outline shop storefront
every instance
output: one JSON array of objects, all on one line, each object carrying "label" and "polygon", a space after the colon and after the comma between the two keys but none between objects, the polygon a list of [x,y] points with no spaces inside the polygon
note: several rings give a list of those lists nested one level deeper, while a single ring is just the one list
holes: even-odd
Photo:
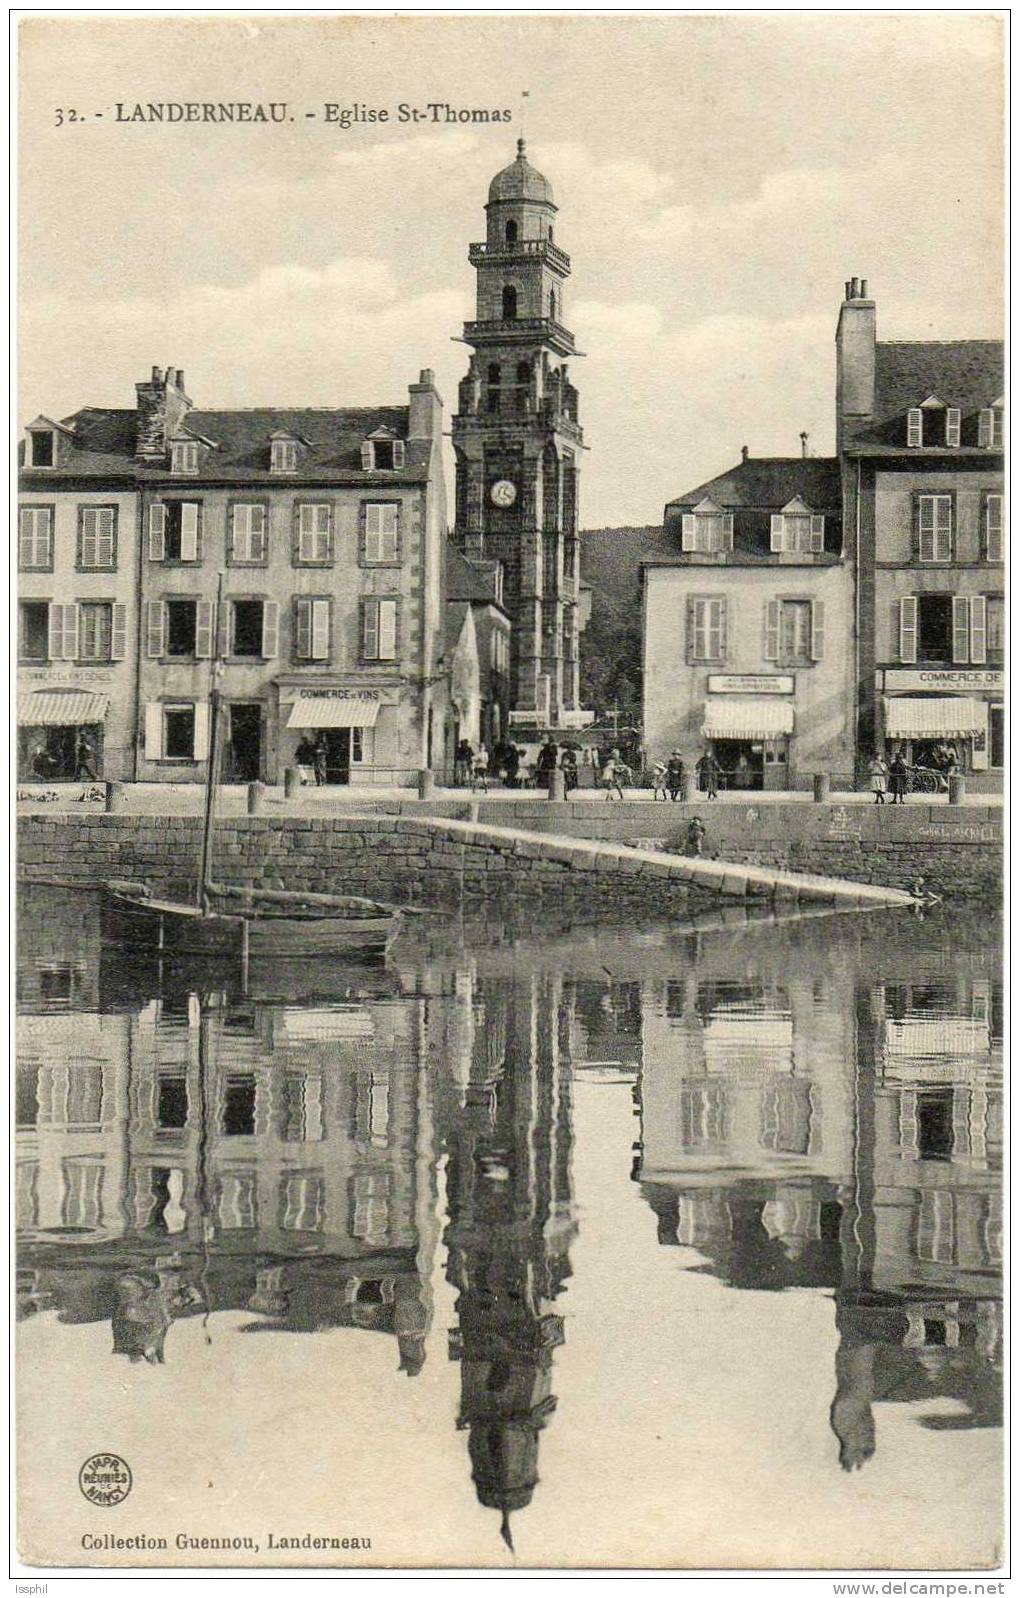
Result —
[{"label": "shop storefront", "polygon": [[1003,687],[1004,672],[994,669],[924,669],[916,670],[887,670],[880,674],[881,706],[881,729],[886,757],[901,749],[908,766],[939,769],[946,761],[946,750],[951,754],[957,770],[971,777],[976,791],[998,791],[1001,787],[1005,755]]},{"label": "shop storefront", "polygon": [[408,715],[397,688],[341,684],[292,685],[279,684],[279,772],[292,765],[318,771],[328,785],[375,784],[404,784],[413,780],[416,764],[409,759],[400,736],[401,717]]},{"label": "shop storefront", "polygon": [[719,786],[725,789],[755,791],[785,790],[790,786],[791,742],[794,730],[793,676],[719,676],[709,676],[702,733],[719,767]]},{"label": "shop storefront", "polygon": [[104,732],[110,696],[72,688],[21,693],[18,704],[18,780],[58,783],[102,778],[103,774]]}]

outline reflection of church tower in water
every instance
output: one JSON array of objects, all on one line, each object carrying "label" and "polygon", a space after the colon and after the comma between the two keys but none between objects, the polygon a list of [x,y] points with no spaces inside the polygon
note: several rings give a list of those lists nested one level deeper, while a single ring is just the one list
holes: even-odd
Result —
[{"label": "reflection of church tower in water", "polygon": [[476,319],[465,324],[463,340],[473,348],[467,376],[460,383],[458,412],[452,420],[456,464],[456,542],[466,556],[503,562],[506,603],[513,617],[511,672],[514,707],[541,727],[561,725],[562,711],[579,708],[577,496],[578,468],[582,440],[576,391],[568,378],[567,357],[575,353],[573,336],[564,325],[564,283],[570,272],[570,259],[554,240],[555,205],[550,183],[528,163],[522,138],[516,160],[494,177],[488,191],[486,240],[470,245],[469,258],[477,273]]},{"label": "reflection of church tower in water", "polygon": [[561,985],[558,979],[531,977],[509,983],[492,981],[470,991],[469,979],[461,979],[460,998],[470,1015],[462,1034],[463,1049],[446,1134],[449,1223],[446,1234],[449,1279],[457,1289],[458,1328],[450,1334],[450,1355],[461,1364],[461,1404],[457,1427],[468,1430],[472,1476],[480,1503],[501,1512],[503,1537],[510,1544],[510,1515],[530,1503],[538,1478],[539,1435],[555,1407],[552,1384],[554,1350],[563,1340],[563,1317],[548,1310],[569,1275],[568,1251],[573,1231],[570,1203],[571,1112],[569,1062],[561,1045]]}]

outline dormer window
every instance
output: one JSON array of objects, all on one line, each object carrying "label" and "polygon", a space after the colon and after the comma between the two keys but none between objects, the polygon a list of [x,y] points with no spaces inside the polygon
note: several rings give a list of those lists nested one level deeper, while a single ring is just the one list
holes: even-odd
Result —
[{"label": "dormer window", "polygon": [[1004,409],[1000,401],[994,406],[982,409],[979,413],[978,447],[993,449],[1002,449],[1004,440]]},{"label": "dormer window", "polygon": [[389,430],[381,429],[363,442],[361,450],[362,456],[362,469],[369,471],[389,471],[402,469],[405,463],[405,441],[395,437]]},{"label": "dormer window", "polygon": [[35,431],[30,434],[31,457],[30,462],[33,467],[52,467],[55,463],[55,434],[51,431]]},{"label": "dormer window", "polygon": [[771,514],[770,523],[770,548],[773,553],[819,554],[824,552],[825,516],[813,513],[805,502],[798,497],[787,504],[780,513]]},{"label": "dormer window", "polygon": [[273,439],[271,445],[271,471],[281,473],[295,472],[297,466],[298,447],[296,440],[286,439]]},{"label": "dormer window", "polygon": [[960,447],[961,415],[959,408],[947,406],[937,395],[929,395],[920,406],[910,408],[907,413],[907,444],[908,448],[941,447]]},{"label": "dormer window", "polygon": [[710,554],[733,551],[733,514],[724,511],[707,498],[689,512],[682,515],[681,546],[683,551]]},{"label": "dormer window", "polygon": [[174,474],[196,474],[199,468],[200,458],[200,447],[197,441],[177,441],[172,444],[171,459],[171,469]]}]

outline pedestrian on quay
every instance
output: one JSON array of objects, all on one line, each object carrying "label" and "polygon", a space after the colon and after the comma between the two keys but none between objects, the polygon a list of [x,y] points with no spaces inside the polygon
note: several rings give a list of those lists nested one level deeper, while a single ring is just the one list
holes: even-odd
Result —
[{"label": "pedestrian on quay", "polygon": [[674,749],[671,753],[667,763],[667,784],[670,800],[675,803],[683,787],[685,779],[685,766],[679,749]]},{"label": "pedestrian on quay", "polygon": [[305,732],[296,746],[294,758],[296,765],[300,768],[314,770],[316,757],[316,746]]},{"label": "pedestrian on quay", "polygon": [[487,748],[483,743],[474,755],[471,768],[471,787],[474,792],[479,786],[483,792],[488,793],[489,752]]},{"label": "pedestrian on quay", "polygon": [[871,760],[868,770],[871,790],[874,795],[875,804],[884,805],[886,792],[888,766],[877,751]]},{"label": "pedestrian on quay", "polygon": [[908,782],[908,770],[903,751],[901,747],[895,753],[889,768],[889,788],[892,804],[904,805]]},{"label": "pedestrian on quay", "polygon": [[321,734],[316,742],[314,749],[314,767],[316,786],[322,786],[327,783],[328,771],[328,753],[325,739]]},{"label": "pedestrian on quay", "polygon": [[657,802],[661,796],[663,802],[668,802],[667,779],[667,767],[665,762],[659,761],[654,764],[652,773],[653,795],[653,802]]},{"label": "pedestrian on quay", "polygon": [[577,758],[577,750],[571,745],[565,745],[560,760],[560,768],[564,777],[564,790],[565,796],[578,788],[579,780]]},{"label": "pedestrian on quay", "polygon": [[542,746],[539,752],[536,764],[537,776],[547,784],[552,773],[556,770],[559,758],[559,751],[556,743],[549,737]]},{"label": "pedestrian on quay", "polygon": [[686,857],[700,857],[703,853],[703,845],[706,834],[706,829],[699,817],[694,816],[688,824],[683,852]]},{"label": "pedestrian on quay", "polygon": [[469,785],[473,760],[473,750],[471,744],[466,738],[462,738],[456,746],[454,760],[454,780],[455,786],[464,787]]},{"label": "pedestrian on quay", "polygon": [[503,764],[506,783],[511,788],[517,788],[519,781],[520,755],[517,746],[508,741],[505,746]]},{"label": "pedestrian on quay", "polygon": [[706,795],[709,800],[716,800],[718,796],[718,781],[720,769],[711,749],[706,749],[697,764],[700,788]]},{"label": "pedestrian on quay", "polygon": [[76,740],[75,763],[76,761],[75,780],[96,781],[95,757],[90,738],[86,731],[82,730],[78,734]]},{"label": "pedestrian on quay", "polygon": [[614,790],[621,802],[624,796],[620,778],[620,774],[623,770],[619,756],[619,751],[613,750],[601,765],[599,779],[607,800],[611,802]]}]

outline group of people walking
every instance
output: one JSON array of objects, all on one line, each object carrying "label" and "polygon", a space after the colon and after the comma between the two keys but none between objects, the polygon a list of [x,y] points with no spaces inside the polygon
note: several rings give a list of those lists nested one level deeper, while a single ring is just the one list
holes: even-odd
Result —
[{"label": "group of people walking", "polygon": [[[667,760],[656,763],[652,772],[653,799],[676,802],[678,798],[684,798],[687,785],[687,771],[680,749],[674,749]],[[699,788],[709,800],[717,800],[721,769],[711,750],[707,749],[695,763],[694,768]]]}]

